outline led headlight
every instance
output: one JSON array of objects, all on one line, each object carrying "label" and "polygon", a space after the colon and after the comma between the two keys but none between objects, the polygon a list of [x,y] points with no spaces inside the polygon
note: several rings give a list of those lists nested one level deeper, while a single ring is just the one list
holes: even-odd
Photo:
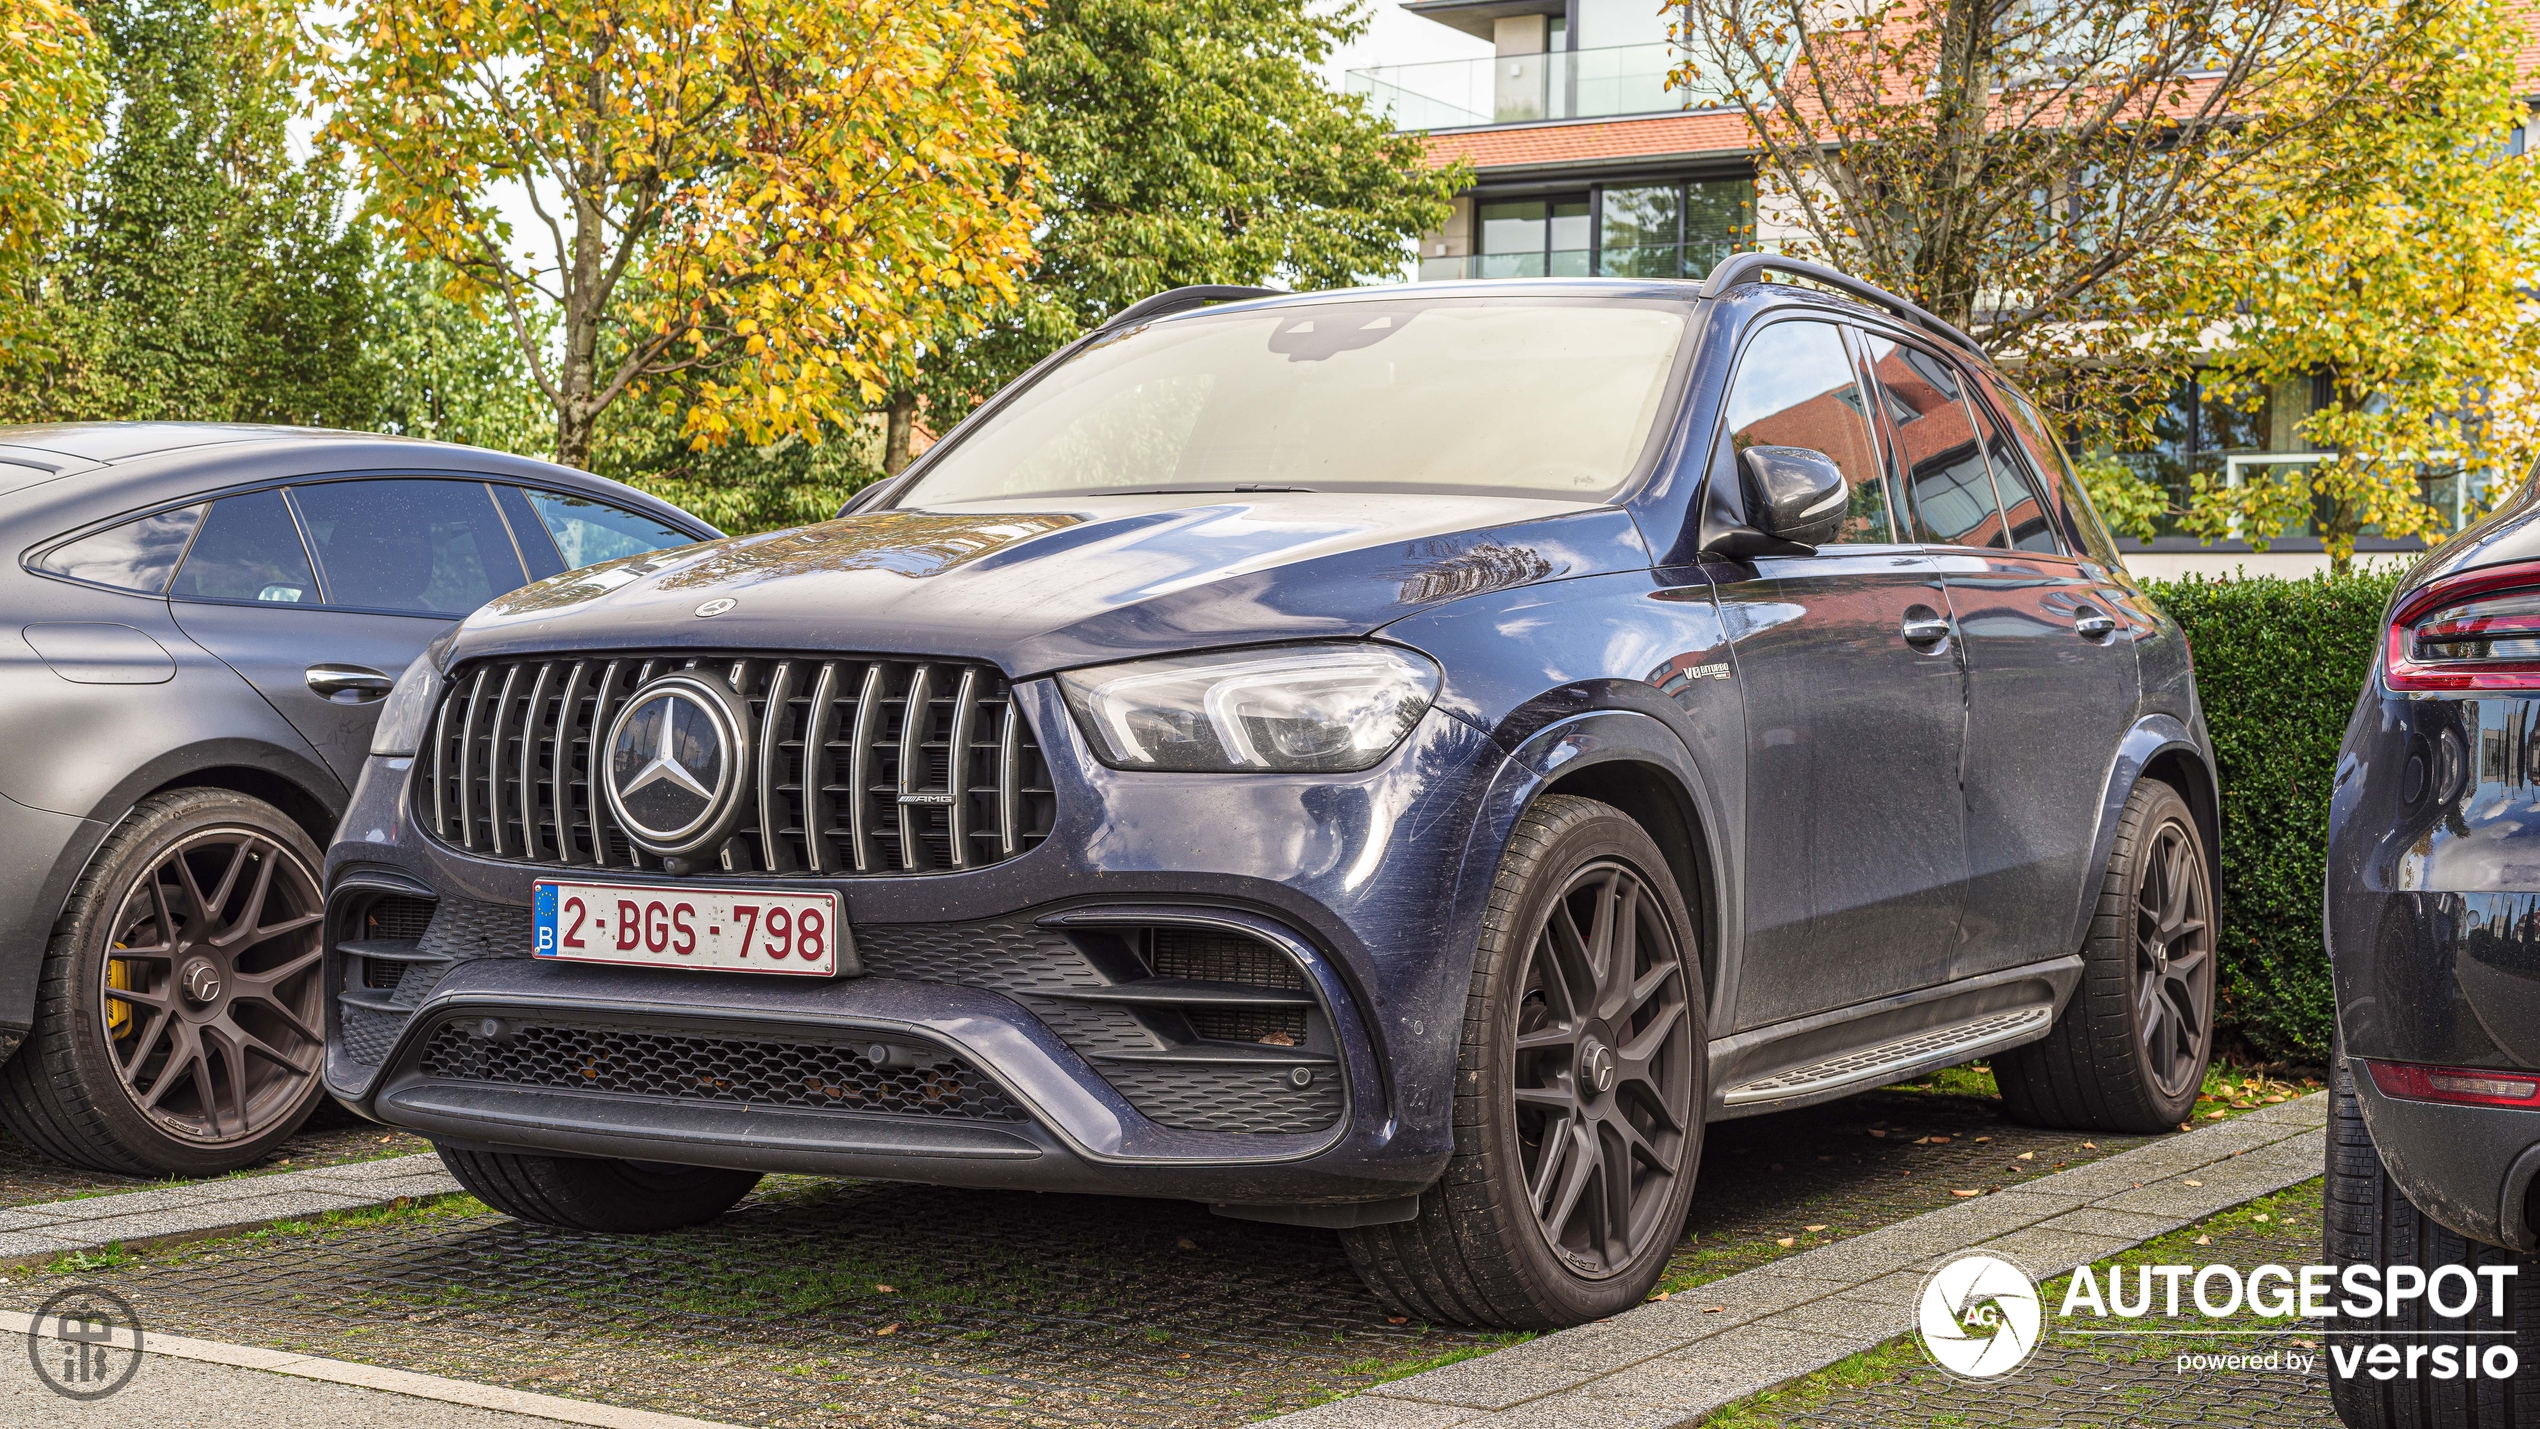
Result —
[{"label": "led headlight", "polygon": [[1153,660],[1068,672],[1058,677],[1067,700],[1103,763],[1122,769],[1235,772],[1354,772],[1372,767],[1398,746],[1436,697],[1440,672],[1426,657],[1399,647],[1354,643],[1273,647]]},{"label": "led headlight", "polygon": [[370,754],[408,757],[416,752],[428,726],[443,684],[435,667],[437,647],[418,656],[398,678],[384,704],[372,735]]}]

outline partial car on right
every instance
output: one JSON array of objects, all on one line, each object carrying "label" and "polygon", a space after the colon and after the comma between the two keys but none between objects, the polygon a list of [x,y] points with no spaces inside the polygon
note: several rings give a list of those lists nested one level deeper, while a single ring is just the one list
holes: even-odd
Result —
[{"label": "partial car on right", "polygon": [[[2326,1183],[2327,1258],[2333,1265],[2381,1267],[2380,1284],[2441,1283],[2441,1294],[2408,1296],[2398,1311],[2334,1321],[2333,1346],[2398,1346],[2388,1379],[2367,1371],[2330,1377],[2339,1417],[2353,1429],[2422,1425],[2540,1426],[2540,983],[2540,500],[2528,484],[2501,510],[2426,558],[2401,581],[2388,611],[2380,650],[2348,727],[2334,775],[2324,912],[2337,1009]],[[2496,1347],[2510,1347],[2518,1373],[2439,1373],[2473,1348],[2486,1369],[2504,1364]],[[2480,1291],[2469,1314],[2446,1317],[2435,1306],[2459,1307],[2464,1271]]]}]

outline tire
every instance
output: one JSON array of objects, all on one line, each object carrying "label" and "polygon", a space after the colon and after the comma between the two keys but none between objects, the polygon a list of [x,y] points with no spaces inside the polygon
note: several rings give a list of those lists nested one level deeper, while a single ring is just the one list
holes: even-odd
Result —
[{"label": "tire", "polygon": [[[1661,853],[1645,831],[1617,809],[1579,797],[1546,795],[1519,822],[1493,884],[1464,1010],[1452,1123],[1455,1148],[1443,1178],[1420,1196],[1414,1220],[1341,1232],[1354,1265],[1380,1300],[1396,1312],[1429,1322],[1545,1330],[1612,1315],[1642,1301],[1662,1273],[1681,1233],[1700,1157],[1705,1086],[1702,974],[1692,922]],[[1616,977],[1612,944],[1597,930],[1628,925],[1635,931],[1627,976]]]},{"label": "tire", "polygon": [[307,833],[274,806],[230,790],[190,789],[152,796],[137,805],[100,846],[57,919],[39,974],[34,1020],[28,1039],[0,1072],[0,1115],[27,1144],[57,1160],[109,1173],[152,1176],[217,1174],[253,1164],[291,1136],[322,1099],[323,921],[319,852]]},{"label": "tire", "polygon": [[444,1166],[470,1193],[498,1211],[524,1221],[573,1230],[610,1233],[650,1233],[678,1229],[712,1220],[741,1200],[762,1179],[759,1173],[615,1159],[561,1157],[522,1153],[465,1150],[435,1144]]},{"label": "tire", "polygon": [[[2446,1426],[2477,1426],[2481,1429],[2533,1429],[2540,1424],[2540,1375],[2532,1369],[2540,1354],[2540,1261],[2518,1259],[2509,1251],[2467,1240],[2426,1217],[2393,1184],[2368,1132],[2341,1047],[2332,1049],[2332,1107],[2326,1141],[2325,1262],[2341,1269],[2348,1264],[2413,1265],[2430,1272],[2437,1267],[2519,1264],[2498,1317],[2487,1279],[2480,1279],[2476,1314],[2463,1318],[2437,1316],[2419,1298],[2398,1315],[2337,1319],[2331,1346],[2413,1345],[2510,1343],[2520,1362],[2511,1379],[2402,1377],[2382,1382],[2363,1372],[2343,1378],[2330,1366],[2331,1403],[2347,1429],[2442,1429]],[[2430,1331],[2510,1332],[2510,1339],[2492,1334],[2425,1334]]]},{"label": "tire", "polygon": [[2084,946],[2081,982],[2045,1039],[1996,1056],[1993,1065],[2007,1113],[2015,1120],[2039,1127],[2143,1133],[2174,1129],[2192,1115],[2212,1053],[2217,943],[2216,904],[2202,831],[2180,792],[2164,782],[2140,779],[2127,799]]}]

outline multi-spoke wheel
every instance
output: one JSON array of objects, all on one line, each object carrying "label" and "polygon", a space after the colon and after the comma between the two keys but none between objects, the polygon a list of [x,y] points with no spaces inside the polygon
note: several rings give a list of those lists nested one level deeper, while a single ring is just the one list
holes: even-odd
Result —
[{"label": "multi-spoke wheel", "polygon": [[2210,1042],[2214,976],[2207,869],[2191,823],[2183,817],[2171,817],[2158,825],[2138,861],[2139,881],[2135,897],[2136,1017],[2151,1083],[2165,1100],[2191,1094],[2200,1086]]},{"label": "multi-spoke wheel", "polygon": [[2009,1113],[2032,1124],[2080,1129],[2151,1131],[2175,1127],[2191,1114],[2211,1055],[2216,978],[2216,915],[2210,866],[2200,827],[2182,795],[2168,784],[2146,779],[2135,785],[2124,811],[2084,947],[2082,980],[2045,1040],[1995,1057],[1994,1067]]},{"label": "multi-spoke wheel", "polygon": [[1543,1236],[1567,1265],[1583,1276],[1603,1278],[1631,1266],[1651,1236],[1677,1229],[1657,1224],[1670,1208],[1692,1130],[1690,1018],[1681,950],[1656,897],[1637,871],[1621,863],[1599,861],[1578,869],[1534,938],[1522,980],[1511,1087],[1528,1198]]},{"label": "multi-spoke wheel", "polygon": [[1498,873],[1463,1012],[1453,1156],[1441,1181],[1420,1197],[1415,1220],[1343,1232],[1354,1263],[1382,1300],[1422,1319],[1532,1329],[1579,1323],[1638,1304],[1658,1278],[1680,1234],[1699,1160],[1704,1082],[1703,984],[1691,919],[1663,856],[1645,831],[1617,808],[1556,794],[1539,800],[1517,827]]},{"label": "multi-spoke wheel", "polygon": [[271,805],[225,790],[186,790],[147,799],[106,840],[75,890],[47,954],[35,1025],[26,1044],[0,1073],[0,1111],[25,1141],[62,1160],[132,1174],[207,1174],[251,1163],[296,1129],[322,1094],[322,906],[315,849],[306,833]]}]

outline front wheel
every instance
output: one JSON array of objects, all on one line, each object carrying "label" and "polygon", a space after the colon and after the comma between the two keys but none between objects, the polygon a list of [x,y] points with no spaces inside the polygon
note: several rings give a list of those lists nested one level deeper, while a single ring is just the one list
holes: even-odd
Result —
[{"label": "front wheel", "polygon": [[57,1160],[124,1175],[208,1175],[251,1165],[293,1134],[323,1094],[319,1079],[322,1020],[320,855],[306,832],[270,804],[224,789],[190,789],[152,796],[136,806],[99,847],[57,922],[41,968],[35,1021],[27,1041],[0,1072],[0,1114],[28,1144]]},{"label": "front wheel", "polygon": [[1661,853],[1645,831],[1617,808],[1555,794],[1539,801],[1518,825],[1496,879],[1468,992],[1453,1118],[1455,1151],[1443,1178],[1420,1197],[1415,1220],[1341,1232],[1354,1264],[1380,1300],[1422,1320],[1519,1329],[1556,1328],[1614,1314],[1641,1301],[1660,1276],[1683,1228],[1700,1156],[1704,1077],[1703,984],[1691,920]]},{"label": "front wheel", "polygon": [[2025,1124],[2079,1130],[2154,1132],[2178,1126],[2192,1114],[2211,1057],[2216,982],[2216,907],[2202,831],[2184,798],[2169,784],[2146,778],[2135,785],[2125,805],[2084,946],[2081,981],[2046,1039],[1996,1056],[1993,1063],[2007,1113]]},{"label": "front wheel", "polygon": [[682,1228],[714,1219],[742,1199],[761,1180],[759,1173],[605,1158],[581,1158],[464,1149],[435,1145],[441,1161],[466,1190],[497,1211],[525,1221],[567,1229],[613,1233],[650,1233]]}]

